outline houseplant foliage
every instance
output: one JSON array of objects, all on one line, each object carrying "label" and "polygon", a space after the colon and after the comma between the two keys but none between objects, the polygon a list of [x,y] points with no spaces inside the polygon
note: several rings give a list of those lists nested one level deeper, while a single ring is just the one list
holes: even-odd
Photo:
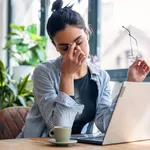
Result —
[{"label": "houseplant foliage", "polygon": [[13,32],[8,35],[7,37],[7,41],[5,45],[4,49],[8,50],[11,57],[15,59],[15,61],[17,61],[19,65],[28,65],[35,66],[41,62],[45,61],[46,59],[46,53],[45,48],[47,40],[48,39],[44,36],[39,36],[37,31],[37,27],[36,24],[32,24],[26,27],[24,26],[19,26],[14,24],[10,24],[10,26]]},{"label": "houseplant foliage", "polygon": [[7,70],[1,60],[0,62],[0,108],[3,109],[7,107],[14,106],[31,106],[33,104],[34,98],[32,90],[29,90],[27,87],[28,82],[29,74],[24,78],[17,82],[13,80],[12,80],[11,76],[7,73]]}]

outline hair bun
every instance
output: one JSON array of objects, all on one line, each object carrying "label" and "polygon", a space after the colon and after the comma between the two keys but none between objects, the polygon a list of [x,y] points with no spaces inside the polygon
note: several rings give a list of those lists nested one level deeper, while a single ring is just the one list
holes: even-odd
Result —
[{"label": "hair bun", "polygon": [[53,13],[55,11],[57,11],[62,8],[63,4],[63,1],[61,0],[57,0],[53,3],[52,8]]}]

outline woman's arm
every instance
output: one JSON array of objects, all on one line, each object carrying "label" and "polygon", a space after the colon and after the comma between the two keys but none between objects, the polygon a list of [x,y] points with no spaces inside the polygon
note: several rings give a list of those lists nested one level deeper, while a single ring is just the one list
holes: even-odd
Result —
[{"label": "woman's arm", "polygon": [[108,124],[112,113],[115,105],[115,100],[112,104],[111,94],[110,85],[110,78],[108,74],[104,71],[103,72],[103,82],[102,93],[101,93],[99,98],[98,101],[97,106],[95,119],[95,123],[97,127],[100,131],[104,133],[106,131],[107,127]]},{"label": "woman's arm", "polygon": [[36,103],[37,103],[42,116],[48,128],[50,129],[57,125],[64,126],[72,126],[75,117],[77,113],[81,113],[83,109],[84,106],[82,105],[77,104],[69,95],[61,91],[60,90],[57,94],[54,86],[54,82],[51,77],[51,70],[48,70],[45,66],[41,64],[36,68],[34,72],[33,77],[34,94]]},{"label": "woman's arm", "polygon": [[[53,71],[49,69],[41,66],[40,65],[35,69],[33,78],[34,80],[34,93],[36,101],[38,105],[43,118],[50,129],[54,127],[55,126],[72,126],[76,115],[77,113],[81,113],[84,107],[85,106],[76,103],[70,96],[74,96],[74,73],[75,73],[80,69],[82,64],[85,60],[85,56],[83,52],[80,50],[76,51],[76,47],[75,49],[76,44],[74,43],[63,57],[61,69],[60,85],[60,89],[57,95],[54,86],[54,82],[51,77],[50,72],[52,72]],[[53,69],[55,68],[50,68]]]},{"label": "woman's arm", "polygon": [[71,96],[74,96],[74,74],[80,69],[82,65],[85,61],[86,59],[85,55],[81,49],[75,44],[77,43],[73,43],[65,55],[63,55],[63,57],[61,69],[61,74],[60,87],[60,91],[61,91]]}]

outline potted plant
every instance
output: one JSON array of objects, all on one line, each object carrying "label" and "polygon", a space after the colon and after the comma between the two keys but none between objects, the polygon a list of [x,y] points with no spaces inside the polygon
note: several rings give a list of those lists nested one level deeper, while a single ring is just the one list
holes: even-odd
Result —
[{"label": "potted plant", "polygon": [[33,104],[34,100],[34,98],[32,90],[28,89],[27,86],[27,85],[30,81],[28,80],[29,76],[29,74],[24,78],[19,80],[19,82],[12,80],[11,76],[7,73],[7,69],[4,66],[1,60],[0,63],[0,109],[3,109],[7,107],[14,106],[31,106]]},{"label": "potted plant", "polygon": [[12,32],[7,36],[7,40],[4,49],[7,50],[8,50],[10,57],[14,59],[20,66],[18,67],[20,68],[16,67],[13,68],[14,78],[18,80],[19,78],[19,74],[22,78],[23,77],[29,73],[32,73],[33,70],[36,65],[46,60],[46,52],[45,48],[47,40],[48,39],[44,36],[39,36],[37,31],[37,27],[36,24],[32,24],[26,27],[24,26],[19,26],[14,24],[10,24],[10,26],[13,32]]}]

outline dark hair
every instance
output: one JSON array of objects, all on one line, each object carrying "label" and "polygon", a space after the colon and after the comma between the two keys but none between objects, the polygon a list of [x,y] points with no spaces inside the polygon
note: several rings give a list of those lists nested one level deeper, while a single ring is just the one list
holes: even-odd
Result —
[{"label": "dark hair", "polygon": [[63,1],[61,0],[56,0],[53,4],[52,9],[53,13],[52,14],[49,18],[47,24],[47,32],[53,43],[54,43],[53,41],[53,37],[56,33],[57,32],[61,30],[66,29],[64,28],[68,25],[74,25],[81,29],[86,30],[85,22],[84,21],[81,15],[77,12],[72,10],[72,7],[73,5],[70,6],[68,5],[63,8],[62,9]]}]

